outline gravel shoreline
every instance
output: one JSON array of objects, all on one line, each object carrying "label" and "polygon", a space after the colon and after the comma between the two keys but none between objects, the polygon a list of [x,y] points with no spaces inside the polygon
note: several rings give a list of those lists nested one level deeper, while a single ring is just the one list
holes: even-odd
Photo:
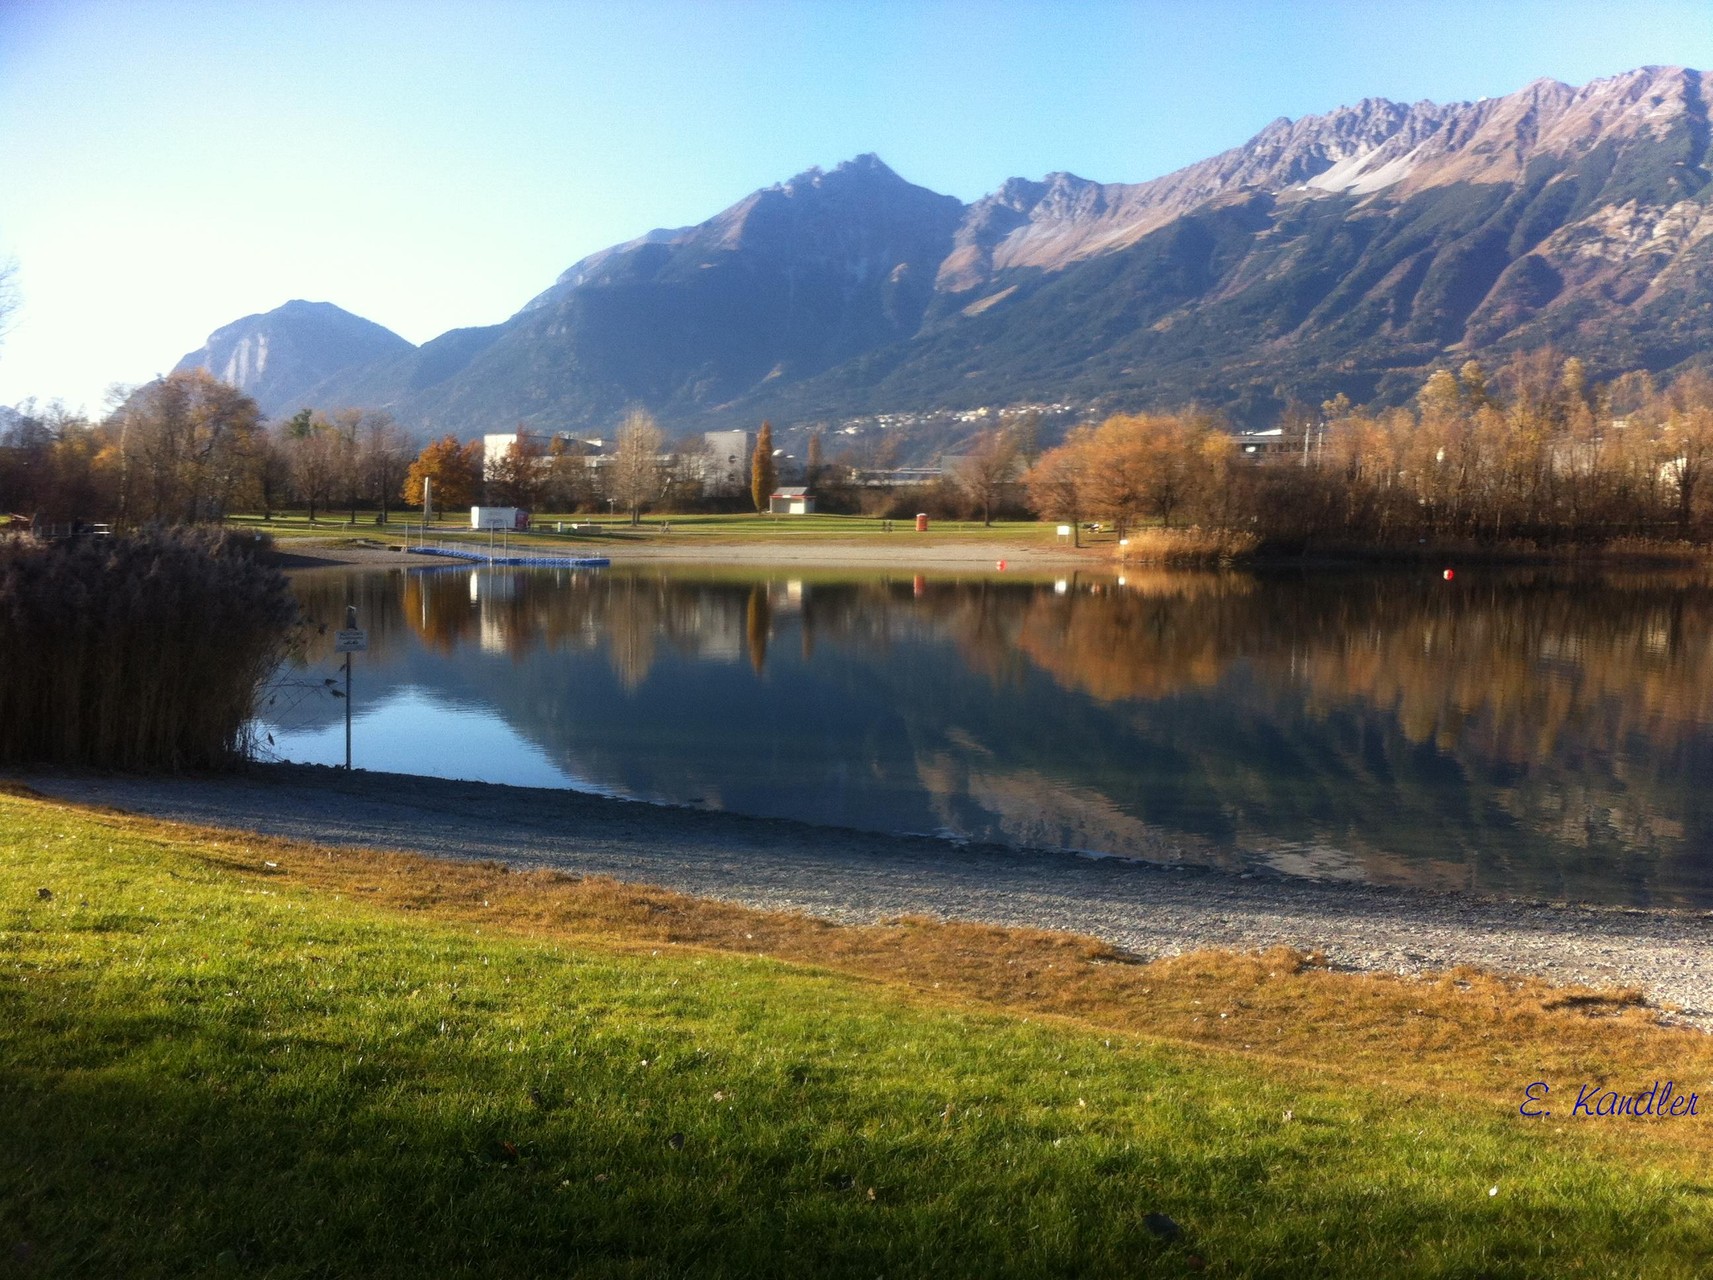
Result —
[{"label": "gravel shoreline", "polygon": [[1640,988],[1651,1002],[1680,1010],[1671,1020],[1713,1030],[1713,913],[1510,902],[1382,887],[1259,876],[872,833],[547,790],[295,765],[260,765],[237,777],[149,778],[26,772],[12,778],[50,796],[168,819],[340,845],[384,848],[609,876],[758,907],[802,912],[846,922],[867,922],[909,914],[1066,931],[1098,937],[1146,957],[1206,948],[1252,949],[1280,944],[1324,952],[1335,969],[1415,975],[1463,964],[1565,984]]}]

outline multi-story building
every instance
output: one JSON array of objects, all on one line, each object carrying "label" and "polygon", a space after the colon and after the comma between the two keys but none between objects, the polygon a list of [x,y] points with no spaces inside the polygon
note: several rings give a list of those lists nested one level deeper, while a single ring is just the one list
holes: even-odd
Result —
[{"label": "multi-story building", "polygon": [[576,454],[601,454],[607,446],[603,440],[578,437],[569,432],[544,433],[527,431],[521,427],[511,432],[491,433],[483,435],[483,453],[484,473],[489,472],[507,453],[514,444],[520,444],[532,454],[539,457],[548,457],[554,453],[556,443],[562,442],[561,451]]},{"label": "multi-story building", "polygon": [[703,478],[705,491],[711,495],[738,493],[746,490],[750,482],[750,471],[755,438],[753,433],[743,430],[705,431],[704,438],[707,449],[706,469]]}]

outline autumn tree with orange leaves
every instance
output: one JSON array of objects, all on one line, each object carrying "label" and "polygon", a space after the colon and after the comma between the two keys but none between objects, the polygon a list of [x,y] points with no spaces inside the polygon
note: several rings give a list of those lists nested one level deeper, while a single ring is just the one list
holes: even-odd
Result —
[{"label": "autumn tree with orange leaves", "polygon": [[1231,451],[1230,436],[1205,414],[1115,415],[1096,428],[1074,433],[1063,445],[1042,455],[1025,482],[1035,504],[1046,514],[1075,521],[1086,514],[1113,525],[1122,536],[1139,521],[1154,516],[1167,528],[1219,493]]},{"label": "autumn tree with orange leaves", "polygon": [[1282,424],[1286,435],[1263,451],[1240,442],[1215,419],[1193,411],[1120,415],[1078,430],[1040,458],[1025,479],[1031,503],[1046,518],[1108,522],[1123,536],[1143,520],[1232,531],[1285,546],[1420,547],[1477,543],[1598,545],[1635,538],[1698,541],[1713,539],[1713,376],[1691,369],[1663,387],[1640,371],[1596,384],[1582,361],[1545,350],[1519,354],[1492,375],[1476,361],[1431,373],[1410,405],[1362,408],[1337,395],[1314,412],[1298,405]]},{"label": "autumn tree with orange leaves", "polygon": [[476,503],[482,479],[483,449],[480,440],[461,444],[450,434],[427,444],[408,468],[401,495],[408,505],[422,506],[424,498],[424,482],[429,480],[432,500],[443,511],[469,507]]}]

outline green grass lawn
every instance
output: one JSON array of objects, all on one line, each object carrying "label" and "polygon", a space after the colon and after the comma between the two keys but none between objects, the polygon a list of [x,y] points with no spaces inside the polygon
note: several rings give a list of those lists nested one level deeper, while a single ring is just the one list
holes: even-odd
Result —
[{"label": "green grass lawn", "polygon": [[[623,539],[682,542],[775,541],[797,542],[902,541],[1027,543],[1048,546],[1056,544],[1056,523],[1036,521],[997,521],[985,528],[980,521],[932,521],[927,534],[916,534],[912,521],[894,520],[889,531],[884,520],[870,517],[837,515],[775,516],[760,514],[650,514],[636,527],[624,516],[535,514],[530,534],[510,534],[512,545],[543,545]],[[349,524],[345,513],[320,513],[314,524],[300,511],[276,514],[265,522],[256,514],[232,516],[231,524],[267,531],[281,540],[309,537],[334,540],[364,539],[395,543],[415,535],[415,513],[393,513],[389,525],[375,525],[372,512],[360,512],[357,524]],[[450,516],[435,522],[430,537],[473,539],[486,545],[488,534],[470,531],[467,522]],[[1099,542],[1104,535],[1084,534],[1084,542]],[[555,525],[563,523],[565,532],[556,532]]]},{"label": "green grass lawn", "polygon": [[774,1275],[1679,1276],[1713,1255],[1707,1181],[1671,1167],[1593,1159],[1582,1135],[1521,1120],[1510,1107],[1417,1086],[1403,1061],[1383,1080],[1016,1014],[798,964],[683,947],[547,940],[305,886],[259,845],[170,836],[149,825],[0,794],[0,1274],[117,1276]]}]

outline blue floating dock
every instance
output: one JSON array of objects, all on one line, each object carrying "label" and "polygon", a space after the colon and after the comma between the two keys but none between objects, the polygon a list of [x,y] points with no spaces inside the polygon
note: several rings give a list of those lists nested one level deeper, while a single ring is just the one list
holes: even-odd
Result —
[{"label": "blue floating dock", "polygon": [[504,566],[563,568],[601,568],[610,566],[610,559],[603,557],[585,557],[561,555],[515,554],[492,555],[484,551],[460,547],[437,546],[439,547],[420,546],[407,548],[411,553],[443,557],[483,564]]}]

